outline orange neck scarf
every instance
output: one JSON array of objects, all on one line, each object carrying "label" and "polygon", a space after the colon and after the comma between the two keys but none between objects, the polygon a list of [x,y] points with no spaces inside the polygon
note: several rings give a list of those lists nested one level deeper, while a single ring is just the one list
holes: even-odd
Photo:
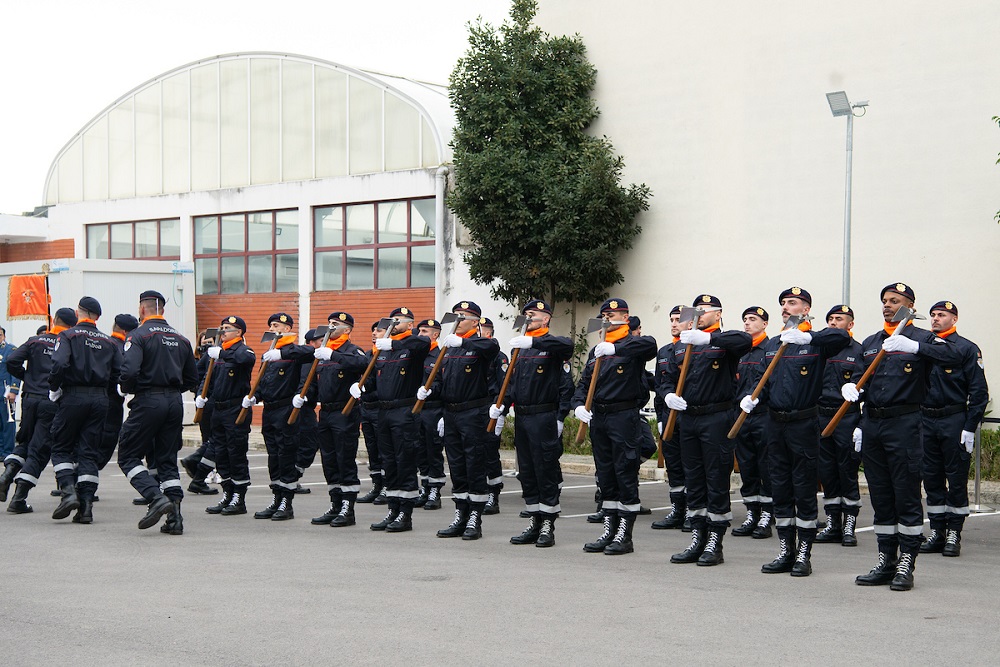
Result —
[{"label": "orange neck scarf", "polygon": [[62,326],[53,326],[49,333],[53,335],[58,335],[59,333],[68,329],[68,327]]},{"label": "orange neck scarf", "polygon": [[802,331],[806,332],[812,330],[812,326],[811,321],[807,321],[803,322],[800,322],[797,328]]},{"label": "orange neck scarf", "polygon": [[720,323],[716,323],[707,328],[702,330],[706,333],[712,333],[719,330],[720,328]]},{"label": "orange neck scarf", "polygon": [[436,340],[432,340],[431,343],[431,351],[438,349],[438,341]]},{"label": "orange neck scarf", "polygon": [[884,330],[887,335],[892,335],[898,327],[899,323],[884,322],[884,327],[883,325]]},{"label": "orange neck scarf", "polygon": [[222,342],[221,347],[222,349],[227,350],[229,349],[242,340],[242,335],[232,339],[228,341]]},{"label": "orange neck scarf", "polygon": [[477,329],[474,328],[462,335],[461,334],[461,338],[466,339],[468,339],[472,337],[477,334]]},{"label": "orange neck scarf", "polygon": [[161,315],[149,315],[143,319],[142,322],[146,322],[146,321],[154,319],[159,320],[165,320],[165,318]]},{"label": "orange neck scarf", "polygon": [[274,349],[279,349],[287,345],[294,343],[296,339],[294,335],[281,335],[275,345]]},{"label": "orange neck scarf", "polygon": [[327,347],[333,350],[336,350],[349,340],[349,334],[346,333],[341,335],[337,338],[332,340],[328,340],[326,347]]},{"label": "orange neck scarf", "polygon": [[956,333],[956,326],[953,326],[946,330],[942,332],[936,334],[937,337],[944,339],[952,334]]},{"label": "orange neck scarf", "polygon": [[94,320],[83,318],[79,318],[77,325],[85,323],[96,325],[96,321]]},{"label": "orange neck scarf", "polygon": [[545,335],[549,332],[549,327],[544,327],[531,331],[526,331],[525,335],[531,337],[539,337]]},{"label": "orange neck scarf", "polygon": [[674,344],[678,343],[680,340],[679,336],[674,336],[673,339],[672,338]]},{"label": "orange neck scarf", "polygon": [[119,332],[113,332],[112,331],[111,336],[120,340],[125,341],[126,338],[124,334]]},{"label": "orange neck scarf", "polygon": [[767,335],[766,332],[761,332],[759,335],[753,338],[752,343],[753,347],[757,347],[761,343],[767,339]]},{"label": "orange neck scarf", "polygon": [[615,329],[607,332],[604,339],[604,342],[614,343],[629,335],[630,331],[627,323],[622,323],[622,325]]},{"label": "orange neck scarf", "polygon": [[407,330],[399,334],[390,335],[392,340],[401,340],[406,338],[412,335],[412,330]]}]

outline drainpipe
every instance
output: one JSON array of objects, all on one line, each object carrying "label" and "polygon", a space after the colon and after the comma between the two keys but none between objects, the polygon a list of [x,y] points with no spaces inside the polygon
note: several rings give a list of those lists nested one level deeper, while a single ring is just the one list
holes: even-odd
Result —
[{"label": "drainpipe", "polygon": [[445,199],[448,177],[452,167],[444,165],[437,169],[435,177],[435,202],[436,206],[435,215],[435,312],[443,312],[445,292],[449,284],[449,272],[447,268],[445,225],[447,210]]}]

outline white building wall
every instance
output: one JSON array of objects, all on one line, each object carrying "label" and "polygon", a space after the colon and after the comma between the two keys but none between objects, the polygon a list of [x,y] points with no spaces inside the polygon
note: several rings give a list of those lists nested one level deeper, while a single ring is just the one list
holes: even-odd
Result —
[{"label": "white building wall", "polygon": [[938,299],[952,299],[960,306],[959,332],[980,343],[993,387],[1000,387],[1000,344],[990,334],[1000,328],[1000,314],[992,306],[998,281],[995,265],[1000,254],[1000,228],[992,218],[1000,205],[999,130],[990,117],[1000,114],[1000,56],[991,27],[1000,24],[1000,4],[987,0],[954,3],[850,0],[828,4],[724,0],[708,3],[637,0],[613,6],[598,0],[541,0],[537,23],[551,35],[580,34],[598,73],[596,97],[602,115],[591,132],[609,137],[626,162],[625,182],[646,182],[652,189],[651,209],[640,217],[643,231],[636,248],[623,255],[624,285],[614,288],[644,320],[644,332],[668,341],[667,311],[703,291],[719,295],[726,307],[726,325],[737,328],[744,307],[761,304],[772,313],[771,335],[778,331],[776,298],[781,289],[796,284],[811,290],[818,318],[841,299],[846,119],[832,117],[824,93],[845,89],[852,101],[871,100],[867,114],[854,122],[852,305],[857,312],[857,336],[863,338],[881,327],[879,292],[885,284],[905,281],[914,287],[921,313]]}]

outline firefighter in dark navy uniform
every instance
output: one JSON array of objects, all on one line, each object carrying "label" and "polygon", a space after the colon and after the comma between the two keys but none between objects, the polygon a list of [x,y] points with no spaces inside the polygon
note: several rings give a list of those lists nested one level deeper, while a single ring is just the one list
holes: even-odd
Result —
[{"label": "firefighter in dark navy uniform", "polygon": [[[299,431],[299,445],[297,450],[295,467],[301,477],[312,464],[319,449],[317,433],[316,398],[317,392],[314,381],[307,391],[298,415]],[[304,343],[315,350],[322,346],[323,334],[317,334],[317,329],[310,329],[303,335]],[[312,368],[312,363],[305,363],[301,365],[299,384],[297,390],[297,394],[301,394],[302,387]],[[310,493],[309,489],[298,484],[295,493]],[[293,397],[293,407],[298,403]]]},{"label": "firefighter in dark navy uniform", "polygon": [[53,354],[49,379],[50,399],[57,402],[57,410],[52,423],[52,460],[62,500],[52,514],[54,519],[64,519],[74,510],[78,510],[73,522],[86,524],[92,522],[92,504],[99,482],[99,462],[102,431],[108,408],[108,389],[118,384],[122,358],[120,351],[109,336],[97,329],[96,320],[101,316],[101,306],[95,298],[86,296],[79,301],[77,325],[60,333]]},{"label": "firefighter in dark navy uniform", "polygon": [[[389,316],[397,321],[389,337],[378,337],[375,342],[377,358],[375,372],[368,378],[373,387],[366,386],[365,392],[376,390],[378,401],[378,444],[383,468],[389,512],[384,519],[370,525],[371,530],[398,533],[412,530],[412,512],[418,493],[416,454],[419,443],[419,424],[412,410],[416,402],[416,391],[421,386],[423,364],[430,348],[430,340],[413,333],[415,315],[407,307],[397,307]],[[361,389],[356,382],[350,389],[351,395],[357,399],[361,397]]]},{"label": "firefighter in dark navy uniform", "polygon": [[[901,591],[912,590],[915,562],[922,540],[923,513],[920,463],[923,453],[919,407],[925,399],[933,366],[953,367],[961,362],[961,352],[955,344],[908,323],[897,335],[892,335],[902,324],[891,322],[901,307],[912,308],[915,300],[913,289],[902,282],[885,286],[880,294],[884,324],[882,330],[866,338],[862,345],[865,366],[869,366],[882,349],[887,353],[864,387],[864,403],[860,427],[854,431],[855,448],[860,449],[874,514],[874,527],[878,543],[879,560],[871,572],[856,578],[857,585],[870,586],[889,584],[892,590]],[[843,398],[856,403],[860,395],[855,383],[846,383],[842,388]]]},{"label": "firefighter in dark navy uniform", "polygon": [[[861,418],[857,404],[853,404],[830,437],[821,437],[817,468],[824,495],[824,511],[827,517],[827,526],[816,535],[815,543],[840,543],[846,547],[857,546],[856,528],[858,515],[862,504],[858,480],[860,453],[854,451],[853,432]],[[824,429],[843,402],[841,387],[847,382],[857,382],[863,372],[862,352],[860,343],[853,339],[854,312],[847,304],[839,304],[830,309],[826,316],[827,326],[846,330],[852,338],[848,346],[827,360],[824,370],[824,380],[818,406],[820,430]]]},{"label": "firefighter in dark navy uniform", "polygon": [[[752,337],[744,331],[722,331],[722,303],[716,296],[703,294],[694,299],[692,306],[704,310],[694,328],[682,331],[659,391],[669,409],[680,411],[677,421],[687,489],[688,514],[692,525],[692,542],[686,550],[670,557],[672,563],[696,563],[705,566],[713,566],[723,562],[722,540],[732,518],[729,488],[733,465],[735,444],[727,438],[730,422],[730,412],[735,396],[735,378],[740,358],[752,348]],[[692,345],[690,365],[681,397],[675,394],[686,347]]]},{"label": "firefighter in dark navy uniform", "polygon": [[262,362],[267,364],[260,378],[255,396],[245,396],[240,404],[244,408],[250,408],[258,402],[264,403],[261,431],[268,455],[269,486],[272,492],[272,502],[268,507],[254,514],[254,518],[281,521],[294,518],[293,500],[300,473],[296,466],[299,446],[299,423],[287,424],[293,408],[292,399],[297,394],[304,362],[312,360],[315,349],[310,346],[297,344],[295,335],[290,333],[294,324],[293,317],[280,311],[268,317],[268,331],[278,336],[272,348],[262,354]]},{"label": "firefighter in dark navy uniform", "polygon": [[[115,386],[109,390],[109,407],[103,430],[99,467],[101,471],[110,462],[114,455],[114,451],[118,443],[124,417],[124,398]],[[127,334],[138,327],[139,323],[135,316],[125,313],[115,315],[111,336],[112,340],[123,354]]]},{"label": "firefighter in dark navy uniform", "polygon": [[208,397],[204,399],[199,396],[195,399],[196,408],[204,408],[209,400],[213,402],[212,421],[212,442],[215,448],[216,468],[222,480],[223,494],[219,504],[205,508],[208,514],[235,515],[246,514],[246,492],[251,482],[248,459],[249,433],[252,419],[249,415],[241,425],[235,423],[250,387],[250,380],[256,357],[254,351],[245,344],[243,337],[247,330],[245,321],[237,316],[228,316],[221,321],[219,329],[220,344],[211,347],[205,352],[214,362]]},{"label": "firefighter in dark navy uniform", "polygon": [[[441,490],[447,481],[444,466],[444,444],[437,427],[438,423],[443,417],[443,404],[440,398],[441,375],[437,374],[431,391],[438,390],[437,395],[433,395],[425,401],[422,410],[418,416],[420,439],[417,455],[418,471],[421,483],[421,490],[415,505],[431,511],[441,509]],[[423,382],[427,380],[436,360],[439,348],[438,340],[441,332],[441,323],[433,318],[418,322],[418,333],[431,341],[430,351],[424,361]]]},{"label": "firefighter in dark navy uniform", "polygon": [[[731,534],[735,536],[751,536],[758,539],[766,539],[772,535],[773,505],[772,490],[768,464],[766,404],[759,404],[748,415],[736,438],[736,457],[742,482],[740,492],[747,511],[744,523],[732,529]],[[752,393],[758,384],[766,366],[765,358],[769,315],[763,307],[753,306],[744,310],[742,317],[745,331],[752,336],[752,349],[741,357],[737,373],[736,397],[741,397]],[[733,412],[734,419],[738,412]]]},{"label": "firefighter in dark navy uniform", "polygon": [[[378,442],[378,420],[379,404],[377,392],[364,392],[360,400],[361,429],[368,458],[368,467],[373,487],[365,494],[357,499],[357,503],[370,503],[374,505],[387,505],[386,492],[384,481],[384,472]],[[377,321],[371,324],[371,335],[372,347],[366,353],[369,357],[369,363],[372,355],[377,353],[374,347],[375,340],[385,332],[378,328],[379,322]]]},{"label": "firefighter in dark navy uniform", "polygon": [[51,329],[30,338],[13,352],[5,361],[9,372],[22,380],[22,436],[25,440],[22,460],[8,458],[3,476],[0,480],[0,501],[5,501],[9,484],[12,479],[16,486],[14,495],[7,509],[8,513],[19,514],[33,512],[32,508],[26,501],[28,494],[39,482],[38,477],[48,464],[51,454],[51,425],[58,406],[48,396],[48,384],[53,352],[60,333],[78,322],[75,312],[69,308],[60,308],[55,313]]},{"label": "firefighter in dark navy uniform", "polygon": [[[38,404],[39,390],[29,399],[25,393],[26,387],[13,385],[6,392],[16,400],[17,396],[21,395],[21,416],[17,430],[14,436],[14,446],[10,453],[3,457],[5,469],[0,476],[0,502],[5,502],[10,484],[23,466],[27,456],[28,446],[37,420],[35,412]],[[24,379],[25,370],[23,366],[26,361],[29,347],[23,347],[30,341],[48,332],[48,326],[42,325],[36,331],[36,335],[17,348],[12,347],[9,354],[0,356],[4,371],[7,375],[20,381]],[[9,362],[16,354],[21,351],[13,365]]]},{"label": "firefighter in dark navy uniform", "polygon": [[[202,417],[198,425],[201,438],[201,443],[195,451],[180,461],[181,465],[192,479],[187,488],[188,493],[206,495],[217,495],[219,490],[210,486],[205,481],[207,477],[215,468],[215,447],[211,440],[211,417],[214,410],[214,401],[209,400],[203,409]],[[207,349],[215,344],[214,338],[210,337],[207,331],[201,334],[199,346],[195,353],[199,382],[199,386],[203,383],[209,367],[214,361],[207,354]]]},{"label": "firefighter in dark navy uniform", "polygon": [[[817,461],[820,444],[820,429],[817,420],[819,399],[822,389],[826,360],[846,347],[851,339],[845,330],[829,327],[813,332],[810,320],[806,319],[794,327],[788,327],[765,344],[765,363],[769,365],[779,349],[785,345],[784,354],[776,363],[760,399],[767,403],[767,444],[776,525],[779,539],[779,555],[761,568],[764,573],[789,573],[794,577],[807,577],[812,573],[811,555],[812,545],[817,533]],[[808,317],[812,303],[810,292],[799,287],[791,287],[781,292],[778,299],[784,323],[792,316]],[[749,395],[743,395],[740,405],[745,412],[757,405]]]},{"label": "firefighter in dark navy uniform", "polygon": [[[504,408],[514,405],[517,413],[514,429],[514,443],[518,461],[518,476],[526,509],[531,515],[530,523],[521,534],[510,538],[512,544],[534,544],[538,547],[550,547],[555,544],[554,524],[561,511],[560,501],[561,471],[559,459],[563,451],[562,436],[564,413],[561,406],[563,399],[563,367],[573,355],[573,343],[568,337],[552,335],[549,331],[552,309],[546,301],[534,300],[527,303],[520,312],[530,320],[525,335],[512,338],[509,347],[520,350],[504,402]],[[490,409],[491,418],[504,416],[493,404]]]},{"label": "firefighter in dark navy uniform", "polygon": [[[190,342],[166,322],[164,316],[165,298],[159,292],[148,290],[139,295],[139,315],[141,322],[130,334],[125,344],[120,385],[121,393],[135,395],[129,402],[129,415],[121,430],[118,458],[119,467],[133,486],[149,504],[147,513],[137,526],[142,530],[157,524],[161,515],[170,514],[160,531],[178,536],[184,532],[181,511],[183,490],[178,471],[177,454],[180,447],[183,422],[183,392],[193,390],[198,385],[198,373]],[[145,458],[157,469],[155,478],[142,463]]]},{"label": "firefighter in dark navy uniform", "polygon": [[[354,324],[353,315],[340,311],[329,314],[328,323],[333,330],[326,346],[315,349],[314,355],[319,361],[315,382],[317,389],[317,400],[322,405],[317,433],[320,449],[324,474],[331,500],[330,510],[325,514],[312,520],[313,524],[325,523],[333,527],[355,525],[355,504],[360,488],[356,458],[359,441],[361,410],[353,410],[346,416],[341,413],[350,398],[350,387],[357,383],[370,361],[364,350],[349,340]],[[292,403],[297,407],[304,407],[304,400],[295,395]]]},{"label": "firefighter in dark navy uniform", "polygon": [[[679,439],[679,429],[675,428],[671,438],[662,442],[661,447],[666,473],[671,508],[667,515],[651,524],[652,529],[683,529],[686,520],[689,528],[691,523],[686,518],[687,503],[686,498],[686,488]],[[654,383],[654,407],[657,417],[657,431],[658,437],[662,436],[669,412],[663,400],[664,392],[660,392],[660,386],[665,380],[670,362],[673,356],[675,346],[679,343],[681,305],[675,305],[669,313],[672,341],[659,349],[657,353]]]},{"label": "firefighter in dark navy uniform", "polygon": [[[440,400],[444,403],[444,415],[438,427],[443,437],[451,476],[453,497],[456,507],[454,520],[449,526],[437,532],[438,538],[460,537],[464,540],[476,540],[482,536],[482,516],[489,497],[487,478],[488,449],[492,446],[486,430],[489,422],[489,406],[495,399],[489,386],[490,368],[499,352],[499,342],[477,335],[482,309],[474,302],[462,301],[453,307],[452,312],[461,316],[453,333],[444,338],[443,344],[447,349],[441,368]],[[421,387],[417,397],[426,398],[426,391]]]},{"label": "firefighter in dark navy uniform", "polygon": [[[576,417],[589,425],[592,445],[604,513],[602,533],[596,541],[584,544],[584,551],[609,555],[627,554],[633,552],[632,529],[641,507],[638,492],[638,472],[643,441],[642,429],[649,426],[639,415],[638,409],[649,400],[648,382],[645,375],[645,363],[656,356],[656,342],[652,337],[632,335],[628,325],[628,305],[624,299],[610,298],[603,303],[599,312],[609,324],[604,340],[592,348],[572,400]],[[596,360],[604,357],[597,377],[591,410],[587,410],[585,404]]]},{"label": "firefighter in dark navy uniform", "polygon": [[[487,441],[487,459],[486,468],[488,492],[488,498],[484,511],[484,515],[494,515],[500,513],[500,495],[503,488],[503,470],[500,456],[501,436],[503,429],[503,422],[499,419],[495,431],[486,433]],[[501,349],[490,366],[489,381],[489,392],[494,398],[499,395],[500,387],[506,374],[509,364],[509,358]],[[480,324],[480,335],[484,338],[490,339],[494,337],[494,326],[491,319],[483,317]]]},{"label": "firefighter in dark navy uniform", "polygon": [[977,344],[957,334],[958,308],[952,301],[940,301],[930,308],[931,332],[955,346],[961,355],[961,362],[952,366],[936,366],[932,368],[927,396],[921,405],[923,436],[923,483],[927,498],[927,509],[931,532],[920,548],[921,553],[941,552],[944,556],[959,557],[961,550],[961,534],[965,519],[969,515],[968,491],[969,458],[974,450],[975,431],[983,418],[989,398],[981,352]]}]

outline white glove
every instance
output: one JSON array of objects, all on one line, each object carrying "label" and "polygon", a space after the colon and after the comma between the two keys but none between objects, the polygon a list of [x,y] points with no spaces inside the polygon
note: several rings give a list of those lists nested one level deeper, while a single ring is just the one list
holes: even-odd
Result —
[{"label": "white glove", "polygon": [[222,349],[220,346],[210,346],[207,351],[208,356],[214,360],[218,360],[220,356]]},{"label": "white glove", "polygon": [[781,342],[784,343],[798,345],[808,345],[812,339],[812,335],[809,333],[794,327],[782,331],[779,337]]},{"label": "white glove", "polygon": [[575,409],[574,413],[578,420],[585,424],[589,424],[592,418],[593,413],[585,408],[585,406],[579,406]]},{"label": "white glove", "polygon": [[207,404],[207,399],[199,395],[195,397],[195,404],[196,408],[200,409],[204,409]]},{"label": "white glove", "polygon": [[455,334],[450,334],[444,338],[444,346],[451,348],[457,348],[462,346],[463,338]]},{"label": "white glove", "polygon": [[886,338],[881,348],[887,352],[902,352],[912,354],[916,354],[919,350],[919,343],[901,335],[896,335]]},{"label": "white glove", "polygon": [[503,408],[499,408],[494,404],[489,405],[489,417],[492,419],[500,419],[504,413]]},{"label": "white glove", "polygon": [[433,393],[433,389],[427,389],[423,386],[419,386],[416,395],[418,400],[424,401]]},{"label": "white glove", "polygon": [[860,392],[855,383],[849,382],[842,385],[841,392],[844,399],[850,402],[857,402],[860,396]]},{"label": "white glove", "polygon": [[494,434],[497,436],[501,436],[504,427],[505,421],[505,417],[501,416],[496,422],[496,425],[494,429]]},{"label": "white glove", "polygon": [[360,399],[363,391],[359,384],[356,382],[350,386],[349,391],[350,395],[356,400]]},{"label": "white glove", "polygon": [[375,340],[375,348],[380,351],[390,351],[392,348],[392,339],[388,338],[380,337]]},{"label": "white glove", "polygon": [[264,362],[273,362],[281,360],[281,351],[277,349],[268,350],[263,353],[262,358]]},{"label": "white glove", "polygon": [[677,411],[685,411],[687,407],[687,401],[674,393],[669,393],[663,398],[668,408]]},{"label": "white glove", "polygon": [[860,453],[862,448],[862,432],[860,428],[855,428],[853,432],[852,439],[853,439],[855,452]]},{"label": "white glove", "polygon": [[241,404],[243,409],[250,409],[258,403],[256,397],[245,396],[242,400]]},{"label": "white glove", "polygon": [[696,329],[681,331],[679,336],[681,344],[702,345],[706,345],[710,344],[712,334]]},{"label": "white glove", "polygon": [[657,428],[657,435],[658,437],[662,434],[664,429],[663,424],[662,422],[657,422],[656,426]]},{"label": "white glove", "polygon": [[614,344],[609,342],[601,342],[596,345],[594,349],[594,357],[613,356],[616,352]]},{"label": "white glove", "polygon": [[15,397],[15,395],[12,389],[8,388],[3,397],[9,401],[13,398]]},{"label": "white glove", "polygon": [[743,397],[740,402],[740,409],[749,415],[757,405],[760,399],[753,399],[751,395],[748,395]]},{"label": "white glove", "polygon": [[973,432],[963,430],[961,433],[961,437],[960,440],[961,444],[965,446],[966,451],[970,454],[973,452],[975,444],[975,436]]},{"label": "white glove", "polygon": [[299,409],[303,407],[305,403],[305,399],[301,397],[302,396],[297,394],[292,397],[292,404],[294,408]]},{"label": "white glove", "polygon": [[314,358],[319,360],[326,361],[331,360],[333,351],[331,348],[323,346],[314,350]]},{"label": "white glove", "polygon": [[49,400],[55,402],[59,401],[63,394],[63,390],[60,388],[56,390],[49,390]]},{"label": "white glove", "polygon": [[439,437],[443,437],[445,428],[443,418],[440,418],[437,424],[437,430]]},{"label": "white glove", "polygon": [[556,426],[557,428],[557,436],[561,438],[564,428],[564,422],[561,420],[557,420]]},{"label": "white glove", "polygon": [[529,336],[516,336],[509,341],[509,345],[511,348],[522,349],[528,349],[532,347],[533,342],[533,338]]},{"label": "white glove", "polygon": [[126,396],[126,392],[123,391],[120,385],[116,385],[116,390],[119,396],[124,398]]}]

